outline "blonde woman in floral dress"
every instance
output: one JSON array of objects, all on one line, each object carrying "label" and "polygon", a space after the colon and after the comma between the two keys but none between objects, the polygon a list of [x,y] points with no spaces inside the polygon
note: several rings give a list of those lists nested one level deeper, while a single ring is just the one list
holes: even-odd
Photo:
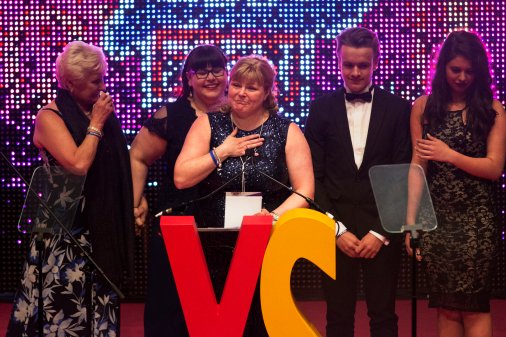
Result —
[{"label": "blonde woman in floral dress", "polygon": [[[106,93],[103,80],[107,67],[104,54],[100,48],[76,40],[68,44],[56,60],[56,75],[59,86],[56,98],[37,113],[33,140],[40,153],[45,165],[56,165],[73,174],[87,177],[71,233],[116,285],[125,284],[133,271],[133,241],[134,235],[132,201],[132,189],[129,158],[126,141],[114,112],[113,98]],[[119,298],[102,276],[97,273],[78,247],[65,234],[43,234],[42,271],[38,267],[38,254],[35,247],[35,237],[31,240],[29,253],[25,262],[20,286],[15,297],[13,310],[7,331],[7,337],[25,336],[29,337],[41,335],[37,323],[40,314],[43,318],[43,335],[63,337],[70,336],[119,336]],[[38,306],[39,295],[38,282],[40,271],[43,279],[43,309]]]}]

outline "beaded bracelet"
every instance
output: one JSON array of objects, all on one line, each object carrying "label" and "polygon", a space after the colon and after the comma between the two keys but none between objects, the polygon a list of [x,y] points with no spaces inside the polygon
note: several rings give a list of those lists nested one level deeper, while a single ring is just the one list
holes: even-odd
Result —
[{"label": "beaded bracelet", "polygon": [[94,135],[98,134],[100,139],[101,138],[103,137],[103,133],[102,130],[99,129],[90,125],[87,129],[87,133],[90,133],[91,135],[91,132],[96,133],[92,135]]},{"label": "beaded bracelet", "polygon": [[102,137],[102,133],[97,132],[92,130],[88,130],[86,134],[89,135],[95,136],[95,137],[99,138],[99,141]]},{"label": "beaded bracelet", "polygon": [[217,165],[218,170],[221,170],[222,164],[222,162],[216,151],[216,149],[217,148],[213,147],[212,151],[216,160],[217,164]]}]

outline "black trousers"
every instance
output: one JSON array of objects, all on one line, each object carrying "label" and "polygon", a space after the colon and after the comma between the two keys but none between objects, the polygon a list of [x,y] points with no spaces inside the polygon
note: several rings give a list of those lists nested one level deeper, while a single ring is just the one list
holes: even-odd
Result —
[{"label": "black trousers", "polygon": [[401,255],[401,240],[392,240],[390,245],[382,247],[374,259],[357,259],[348,257],[337,248],[336,257],[336,281],[325,275],[323,279],[324,294],[327,306],[327,321],[326,332],[327,337],[354,337],[355,312],[360,269],[362,269],[366,302],[370,321],[371,337],[398,337],[397,316],[395,312],[396,288]]}]

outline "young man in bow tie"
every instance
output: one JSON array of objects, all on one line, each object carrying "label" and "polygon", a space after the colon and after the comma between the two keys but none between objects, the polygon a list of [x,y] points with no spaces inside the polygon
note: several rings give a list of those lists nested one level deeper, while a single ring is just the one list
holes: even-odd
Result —
[{"label": "young man in bow tie", "polygon": [[369,179],[368,172],[371,166],[411,162],[411,147],[409,125],[410,103],[372,84],[372,76],[378,65],[379,57],[379,43],[376,34],[365,28],[350,28],[342,32],[337,38],[337,51],[338,65],[344,84],[341,88],[312,102],[305,129],[305,134],[311,149],[315,176],[315,199],[320,206],[334,215],[344,226],[339,226],[336,235],[336,282],[325,275],[323,283],[327,309],[326,337],[354,337],[354,318],[359,269],[363,272],[364,287],[372,337],[398,337],[397,316],[395,312],[396,287],[401,254],[402,236],[386,233],[381,225]]}]

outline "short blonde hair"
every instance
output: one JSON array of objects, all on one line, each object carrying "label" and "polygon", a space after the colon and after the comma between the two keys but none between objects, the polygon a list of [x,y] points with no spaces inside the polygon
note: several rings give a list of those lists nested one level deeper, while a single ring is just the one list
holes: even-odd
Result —
[{"label": "short blonde hair", "polygon": [[56,62],[56,76],[60,88],[69,89],[69,82],[75,81],[78,82],[83,80],[91,74],[105,74],[107,70],[107,64],[104,53],[101,48],[86,43],[81,41],[72,41],[65,46],[63,51],[58,55]]},{"label": "short blonde hair", "polygon": [[276,97],[277,93],[277,89],[275,81],[276,72],[269,62],[267,58],[259,55],[252,54],[252,55],[241,57],[234,66],[231,71],[230,76],[230,81],[252,82],[259,83],[268,94],[268,95],[263,105],[266,110],[271,114],[276,114],[279,110]]}]

